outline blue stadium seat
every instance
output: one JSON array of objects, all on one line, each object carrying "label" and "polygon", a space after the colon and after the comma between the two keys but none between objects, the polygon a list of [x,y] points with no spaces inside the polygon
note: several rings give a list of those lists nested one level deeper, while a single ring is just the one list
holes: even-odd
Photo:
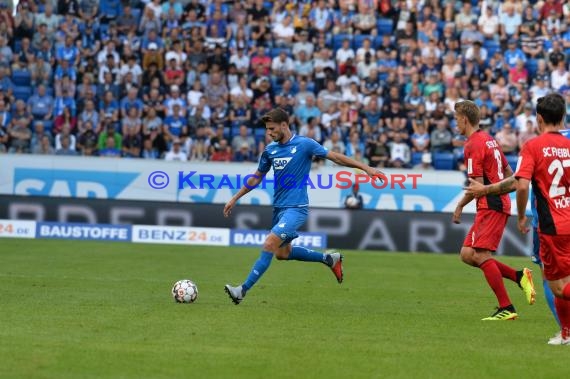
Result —
[{"label": "blue stadium seat", "polygon": [[513,172],[514,172],[517,166],[518,160],[518,155],[506,155],[507,160]]},{"label": "blue stadium seat", "polygon": [[131,13],[137,22],[137,25],[139,25],[141,17],[142,17],[142,10],[138,8],[131,8]]},{"label": "blue stadium seat", "polygon": [[422,159],[423,153],[419,152],[416,152],[412,153],[411,165],[414,166],[420,163]]},{"label": "blue stadium seat", "polygon": [[391,19],[381,18],[377,21],[377,25],[378,33],[379,35],[383,35],[388,34],[388,35],[392,34],[393,30],[393,20]]},{"label": "blue stadium seat", "polygon": [[493,56],[495,52],[500,50],[501,49],[500,42],[493,40],[485,40],[483,44],[483,47],[487,50],[489,58]]},{"label": "blue stadium seat", "polygon": [[432,154],[433,158],[433,164],[435,169],[438,170],[453,170],[455,167],[455,161],[453,153],[443,153],[439,152],[441,153],[436,153]]},{"label": "blue stadium seat", "polygon": [[361,35],[355,35],[353,41],[353,48],[355,51],[359,48],[363,46],[363,43],[365,39],[370,39],[372,43],[371,45],[373,46],[374,44],[374,37],[369,35],[365,35],[359,34]]},{"label": "blue stadium seat", "polygon": [[280,48],[276,47],[271,49],[270,55],[272,58],[277,56],[283,51],[288,55],[286,56],[292,57],[292,53],[291,49],[287,48]]},{"label": "blue stadium seat", "polygon": [[231,135],[234,136],[239,135],[239,132],[241,123],[236,123],[237,126],[232,126],[231,129]]},{"label": "blue stadium seat", "polygon": [[16,39],[14,43],[14,54],[19,54],[21,51],[21,39]]},{"label": "blue stadium seat", "polygon": [[12,73],[12,82],[17,86],[30,86],[31,76],[28,70],[14,70]]},{"label": "blue stadium seat", "polygon": [[[54,124],[53,120],[41,120],[44,126],[44,130],[47,132],[51,132],[53,128]],[[35,126],[35,123],[34,124]]]},{"label": "blue stadium seat", "polygon": [[27,101],[28,99],[32,94],[32,88],[28,86],[14,86],[13,93],[14,97],[18,100],[22,100]]},{"label": "blue stadium seat", "polygon": [[333,49],[335,52],[342,47],[342,42],[343,44],[344,39],[349,39],[352,43],[352,35],[346,34],[338,34],[333,36],[332,45],[333,43]]}]

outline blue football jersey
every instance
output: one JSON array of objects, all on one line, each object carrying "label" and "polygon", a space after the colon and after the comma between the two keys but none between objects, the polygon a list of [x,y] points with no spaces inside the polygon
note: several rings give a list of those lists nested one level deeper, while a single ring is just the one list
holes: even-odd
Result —
[{"label": "blue football jersey", "polygon": [[[533,228],[538,228],[538,217],[536,205],[536,201],[534,193],[534,191],[531,191],[530,198],[531,205],[532,219],[532,224]],[[561,130],[560,133],[567,138],[570,138],[570,129],[564,129],[566,130]]]},{"label": "blue football jersey", "polygon": [[306,137],[300,136],[294,134],[290,140],[284,144],[273,142],[267,145],[260,159],[258,170],[266,174],[272,167],[274,171],[274,181],[273,185],[274,189],[274,207],[303,207],[308,206],[307,182],[312,163],[313,156],[322,158],[326,157],[328,150],[314,140]]}]

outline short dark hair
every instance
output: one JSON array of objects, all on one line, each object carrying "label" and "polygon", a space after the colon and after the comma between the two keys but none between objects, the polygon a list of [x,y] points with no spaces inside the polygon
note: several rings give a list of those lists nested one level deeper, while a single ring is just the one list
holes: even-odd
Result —
[{"label": "short dark hair", "polygon": [[284,122],[288,124],[289,122],[289,115],[284,109],[280,108],[276,108],[264,114],[260,120],[264,123],[274,122],[275,123],[280,123]]},{"label": "short dark hair", "polygon": [[546,124],[551,125],[557,125],[562,122],[566,115],[566,103],[564,99],[560,94],[556,93],[552,93],[540,98],[537,101],[537,114],[541,116]]}]

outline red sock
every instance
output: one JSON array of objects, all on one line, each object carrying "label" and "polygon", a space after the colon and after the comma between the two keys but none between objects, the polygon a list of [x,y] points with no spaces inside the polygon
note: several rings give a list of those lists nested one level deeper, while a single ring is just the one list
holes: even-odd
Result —
[{"label": "red sock", "polygon": [[496,265],[500,272],[503,278],[505,278],[509,279],[514,282],[517,282],[517,275],[516,270],[509,266],[494,259],[490,259],[494,261],[495,261]]},{"label": "red sock", "polygon": [[482,270],[489,285],[491,287],[495,294],[499,303],[499,307],[503,308],[508,306],[512,304],[509,298],[503,282],[501,272],[498,267],[495,260],[489,259],[481,264],[479,267]]},{"label": "red sock", "polygon": [[[562,338],[570,338],[570,300],[566,300],[561,298],[555,297],[555,306],[558,317],[560,321],[562,334]],[[565,288],[565,291],[568,287],[568,284]]]},{"label": "red sock", "polygon": [[563,292],[563,298],[567,300],[570,300],[570,283],[567,283],[563,289],[562,294]]}]

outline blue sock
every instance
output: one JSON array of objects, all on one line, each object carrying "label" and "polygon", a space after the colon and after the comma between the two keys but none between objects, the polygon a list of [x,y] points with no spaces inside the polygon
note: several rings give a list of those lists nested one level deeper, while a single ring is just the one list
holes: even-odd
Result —
[{"label": "blue sock", "polygon": [[253,267],[245,282],[241,285],[245,293],[249,289],[255,284],[268,268],[270,266],[272,258],[273,258],[273,254],[269,252],[262,251],[258,259],[253,266]]},{"label": "blue sock", "polygon": [[327,259],[327,254],[318,252],[316,251],[310,250],[306,248],[298,246],[293,246],[289,256],[288,260],[293,260],[313,262],[319,262],[327,264],[329,263]]},{"label": "blue sock", "polygon": [[554,301],[554,296],[548,284],[547,280],[543,279],[543,284],[545,297],[548,305],[555,319],[559,326],[560,326],[560,322],[556,312]]}]

